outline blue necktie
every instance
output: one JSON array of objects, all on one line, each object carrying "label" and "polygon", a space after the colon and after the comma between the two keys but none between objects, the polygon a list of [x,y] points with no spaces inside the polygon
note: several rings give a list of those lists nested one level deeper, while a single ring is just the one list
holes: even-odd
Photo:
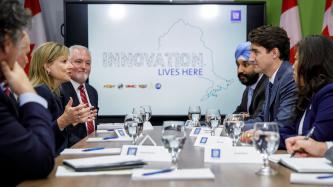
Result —
[{"label": "blue necktie", "polygon": [[270,81],[269,84],[269,90],[268,97],[267,110],[269,111],[267,111],[269,115],[268,117],[268,121],[271,121],[271,118],[272,114],[271,116],[270,104],[272,89],[273,85]]},{"label": "blue necktie", "polygon": [[253,94],[253,90],[254,92],[253,88],[249,87],[248,89],[247,96],[247,112],[249,112],[250,107],[252,100]]}]

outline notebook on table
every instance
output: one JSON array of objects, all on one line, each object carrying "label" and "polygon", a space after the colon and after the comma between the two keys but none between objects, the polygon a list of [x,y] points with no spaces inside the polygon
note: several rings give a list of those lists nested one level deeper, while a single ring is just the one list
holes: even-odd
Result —
[{"label": "notebook on table", "polygon": [[114,170],[127,169],[138,168],[142,167],[146,163],[139,159],[132,156],[121,156],[117,155],[115,156],[109,156],[91,157],[87,158],[71,159],[65,160],[64,159],[63,164],[73,169],[77,172],[96,171]]}]

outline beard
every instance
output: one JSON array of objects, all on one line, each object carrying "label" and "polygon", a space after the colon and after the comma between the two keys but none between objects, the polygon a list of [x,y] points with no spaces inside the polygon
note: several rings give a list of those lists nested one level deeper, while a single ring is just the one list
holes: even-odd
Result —
[{"label": "beard", "polygon": [[87,81],[89,74],[87,73],[72,73],[71,76],[71,78],[75,81],[79,83],[85,83]]},{"label": "beard", "polygon": [[249,86],[255,84],[257,81],[259,77],[259,74],[258,73],[248,74],[238,73],[238,77],[240,81],[243,85]]}]

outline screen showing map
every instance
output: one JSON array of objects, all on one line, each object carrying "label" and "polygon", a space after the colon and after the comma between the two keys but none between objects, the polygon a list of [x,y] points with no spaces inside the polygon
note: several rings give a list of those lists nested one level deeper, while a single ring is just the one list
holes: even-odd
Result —
[{"label": "screen showing map", "polygon": [[97,89],[99,96],[99,115],[122,115],[131,112],[132,108],[141,105],[151,105],[154,115],[186,115],[190,106],[200,105],[203,115],[208,108],[218,108],[225,114],[232,113],[240,102],[245,87],[238,81],[234,53],[236,46],[240,43],[246,41],[247,31],[247,5],[199,4],[181,4],[175,5],[161,4],[88,4],[88,44],[92,57],[92,68],[89,82]]}]

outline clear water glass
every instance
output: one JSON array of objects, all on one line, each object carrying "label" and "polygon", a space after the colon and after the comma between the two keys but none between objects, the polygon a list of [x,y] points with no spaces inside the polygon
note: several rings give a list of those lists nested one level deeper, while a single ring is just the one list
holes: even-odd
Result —
[{"label": "clear water glass", "polygon": [[244,125],[244,121],[236,120],[227,120],[224,125],[226,132],[231,139],[232,137],[232,145],[235,146],[236,146],[239,141],[240,137],[242,133],[242,130],[245,124]]},{"label": "clear water glass", "polygon": [[152,113],[151,106],[149,105],[144,105],[139,107],[142,108],[144,113],[144,121],[147,122],[149,121],[152,115]]},{"label": "clear water glass", "polygon": [[259,175],[264,175],[268,176],[277,174],[278,173],[274,169],[270,168],[269,164],[268,157],[272,154],[278,149],[280,138],[279,134],[278,125],[276,122],[258,122],[254,124],[253,144],[254,142],[255,147],[261,154],[263,158],[263,165],[259,171],[255,173]]},{"label": "clear water glass", "polygon": [[200,106],[190,106],[189,109],[188,114],[189,120],[190,120],[194,123],[192,124],[195,128],[196,127],[202,126],[200,124],[201,113],[201,109]]},{"label": "clear water glass", "polygon": [[138,138],[142,133],[143,129],[143,120],[141,115],[135,114],[128,114],[125,116],[124,123],[124,128],[126,132],[132,139],[132,144],[135,145]]},{"label": "clear water glass", "polygon": [[163,122],[162,131],[162,142],[165,148],[167,148],[169,152],[171,154],[172,162],[172,166],[170,167],[177,169],[177,160],[178,156],[182,149],[186,139],[185,125],[183,122],[181,123],[178,121],[165,121]]},{"label": "clear water glass", "polygon": [[214,136],[215,134],[215,130],[221,123],[221,115],[219,110],[217,109],[207,109],[206,112],[205,117],[205,121],[207,125],[211,130],[211,135]]}]

